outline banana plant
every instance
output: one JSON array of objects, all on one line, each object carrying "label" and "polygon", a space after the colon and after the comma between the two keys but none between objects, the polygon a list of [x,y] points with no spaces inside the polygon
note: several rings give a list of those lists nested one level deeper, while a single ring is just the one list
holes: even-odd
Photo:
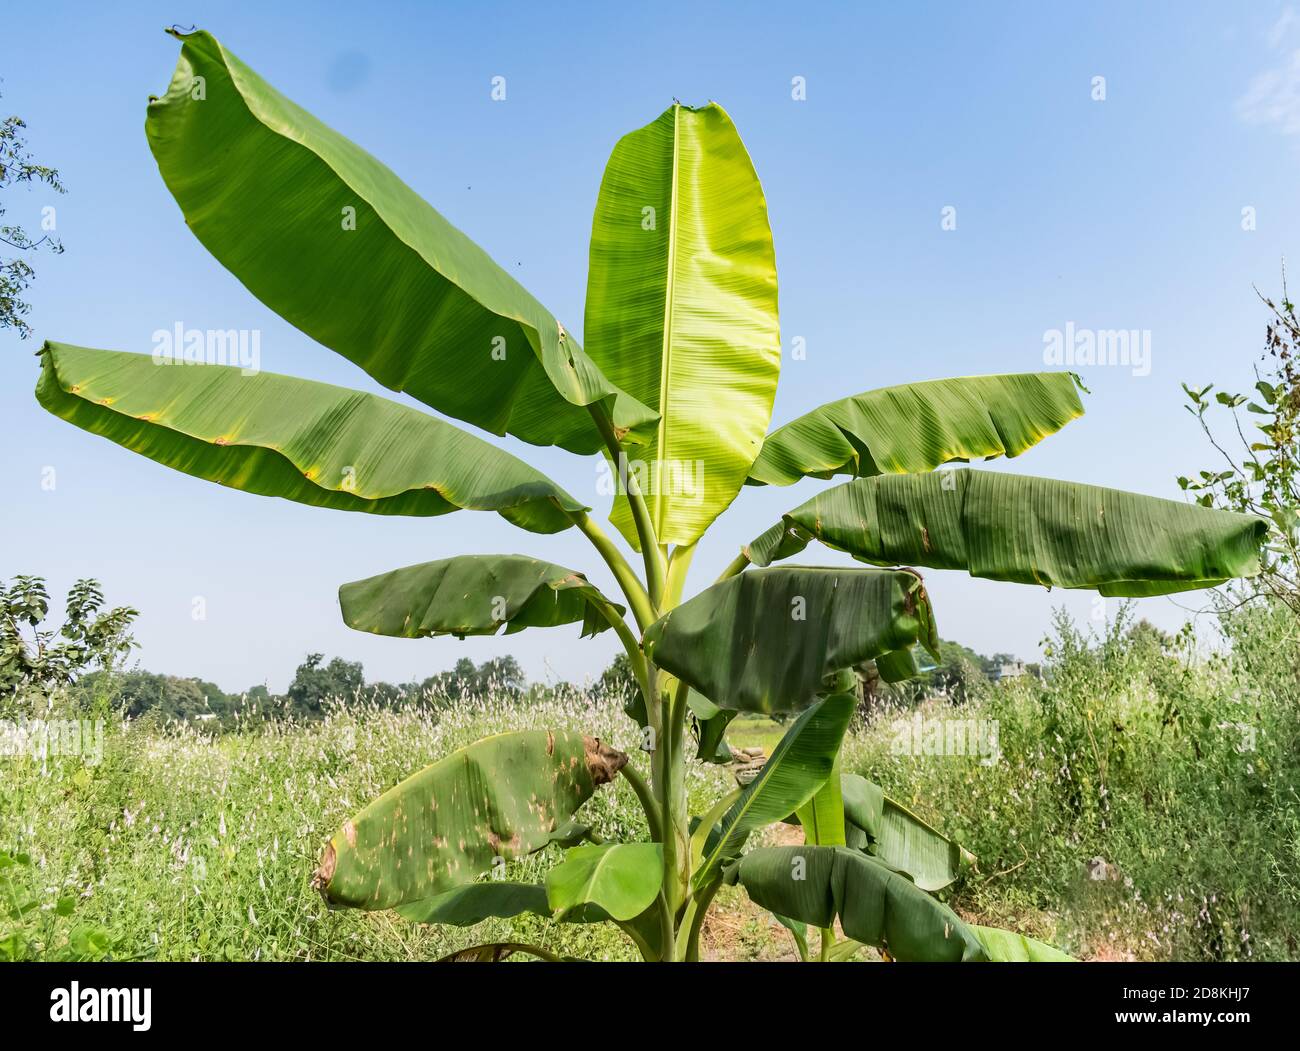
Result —
[{"label": "banana plant", "polygon": [[[612,630],[627,653],[639,690],[628,710],[648,759],[648,777],[608,742],[563,728],[497,735],[442,758],[376,798],[329,839],[314,882],[333,906],[393,910],[414,922],[466,925],[531,912],[561,923],[616,923],[647,960],[698,960],[703,922],[720,887],[735,884],[794,930],[822,929],[822,959],[845,959],[867,944],[896,960],[1053,960],[1063,953],[1017,934],[968,924],[934,895],[958,881],[970,855],[838,760],[853,705],[845,671],[873,659],[886,678],[914,674],[913,648],[937,646],[935,616],[918,567],[957,570],[988,579],[1133,596],[1178,592],[1257,572],[1263,519],[1096,487],[944,465],[1020,455],[1082,414],[1081,383],[1065,371],[929,380],[841,397],[773,430],[770,421],[781,361],[775,258],[763,189],[734,125],[720,105],[673,105],[614,145],[595,204],[582,344],[512,276],[370,155],[285,98],[207,32],[186,33],[169,90],[148,103],[146,135],[164,181],[197,239],[260,300],[313,339],[440,416],[365,393],[218,364],[159,364],[148,355],[46,343],[36,397],[53,414],[174,469],[246,492],[372,515],[436,516],[462,510],[489,511],[538,536],[577,528],[620,590],[608,597],[581,571],[520,554],[458,555],[341,586],[342,618],[355,629],[398,637],[488,634],[579,623],[584,636]],[[711,584],[686,598],[687,571],[705,531],[748,485],[789,485],[806,477],[843,480],[760,531]],[[758,775],[698,816],[687,812],[686,764],[727,759],[726,724],[739,712],[790,714],[790,727]],[[446,418],[485,432],[604,459],[613,490],[609,534],[583,503],[537,470]],[[581,822],[582,804],[616,777],[625,778],[645,813],[645,842],[602,843]],[[550,848],[567,851],[539,885],[496,880],[507,860]],[[805,845],[747,849],[751,833],[781,820],[803,825]],[[786,564],[815,540],[863,563],[852,568]],[[466,950],[465,960],[554,955],[513,941]]]}]

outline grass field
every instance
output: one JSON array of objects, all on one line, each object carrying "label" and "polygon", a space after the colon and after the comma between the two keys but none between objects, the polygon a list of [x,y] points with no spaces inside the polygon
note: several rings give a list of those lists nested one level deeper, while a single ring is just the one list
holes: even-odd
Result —
[{"label": "grass field", "polygon": [[[852,729],[844,751],[844,769],[862,773],[978,855],[978,867],[944,895],[961,914],[1055,942],[1086,959],[1296,959],[1300,934],[1300,653],[1290,621],[1252,612],[1227,621],[1231,656],[1192,651],[1145,632],[1116,629],[1095,640],[1059,624],[1046,681],[1026,680],[981,690],[963,706],[932,699],[916,710],[887,709]],[[604,737],[634,753],[636,729],[618,709],[573,693],[524,705],[512,698],[394,711],[340,702],[321,723],[255,725],[218,737],[144,721],[108,726],[103,760],[5,758],[0,790],[0,888],[8,897],[9,917],[0,928],[0,957],[261,960],[425,960],[477,942],[511,938],[594,959],[634,959],[634,949],[612,927],[565,925],[531,917],[463,930],[414,926],[389,914],[329,912],[309,883],[322,841],[366,802],[417,768],[480,736],[522,727],[569,727]],[[789,958],[793,947],[786,931],[736,893],[722,893],[705,934],[706,955],[715,958]],[[971,720],[997,725],[998,756],[904,754],[899,720],[919,717],[927,724]],[[600,836],[625,839],[646,835],[635,799],[621,780],[597,793],[583,812]],[[693,812],[702,812],[730,783],[725,768],[695,765],[689,787]],[[732,744],[772,749],[783,728],[770,720],[740,718],[732,726]],[[510,865],[510,878],[539,880],[557,855],[549,851]],[[797,842],[797,831],[776,825],[764,837]]]}]

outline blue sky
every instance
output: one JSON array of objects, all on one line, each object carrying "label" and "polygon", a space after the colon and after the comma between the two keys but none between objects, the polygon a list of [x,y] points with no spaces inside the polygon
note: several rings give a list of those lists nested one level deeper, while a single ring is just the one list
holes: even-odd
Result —
[{"label": "blue sky", "polygon": [[[337,584],[393,567],[466,552],[522,552],[571,566],[612,587],[604,567],[576,533],[536,538],[489,514],[400,520],[321,510],[229,491],[170,471],[45,415],[32,398],[40,338],[146,353],[157,328],[260,329],[263,368],[381,392],[359,369],[303,336],[256,301],[193,238],[159,177],[142,132],[147,95],[165,90],[179,47],[161,28],[176,21],[206,28],[284,93],[375,154],[514,273],[571,329],[580,333],[591,213],[605,160],[618,136],[655,118],[672,99],[721,102],[741,130],[766,190],[777,250],[783,345],[802,337],[808,359],[784,362],[775,423],[852,392],[915,379],[1042,368],[1045,333],[1066,327],[1149,331],[1150,374],[1123,367],[1085,367],[1087,415],[1009,467],[1177,498],[1175,476],[1211,462],[1179,392],[1180,380],[1245,386],[1262,344],[1264,315],[1251,286],[1275,290],[1284,254],[1300,244],[1300,214],[1295,207],[1300,141],[1300,17],[1281,4],[710,4],[54,4],[7,8],[1,108],[26,118],[37,157],[59,167],[70,193],[9,191],[7,218],[35,228],[51,203],[67,253],[37,260],[30,343],[0,335],[0,574],[42,573],[60,593],[80,575],[101,578],[111,601],[136,605],[143,667],[205,677],[231,690],[262,682],[280,690],[308,650],[363,660],[369,678],[418,679],[468,657],[515,653],[533,679],[583,679],[608,663],[614,641],[580,642],[573,627],[492,639],[397,641],[349,632],[338,619]],[[1054,605],[1088,619],[1092,598],[929,572],[940,632],[981,650],[1035,656]],[[825,483],[807,481],[790,489],[745,489],[695,558],[695,583],[708,581],[744,541]],[[595,462],[503,440],[582,499],[597,503]],[[1144,601],[1141,613],[1170,628],[1186,615],[1169,600]],[[494,76],[506,77],[506,101],[489,97]],[[806,100],[792,99],[792,77],[806,78]],[[956,208],[956,229],[942,229],[943,209]]]}]

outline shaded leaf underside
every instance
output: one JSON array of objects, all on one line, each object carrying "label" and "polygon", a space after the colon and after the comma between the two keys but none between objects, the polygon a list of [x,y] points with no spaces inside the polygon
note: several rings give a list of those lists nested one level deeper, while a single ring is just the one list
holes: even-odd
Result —
[{"label": "shaded leaf underside", "polygon": [[747,571],[708,588],[664,616],[646,631],[643,647],[654,663],[690,684],[720,708],[768,713],[798,710],[812,701],[826,676],[888,652],[910,647],[919,640],[933,649],[937,644],[932,613],[921,580],[914,572],[791,566]]},{"label": "shaded leaf underside", "polygon": [[157,364],[150,356],[46,343],[36,397],[47,410],[73,424],[174,469],[239,490],[318,506],[380,514],[432,516],[463,508],[496,511],[516,525],[540,533],[557,532],[573,524],[564,511],[577,512],[584,506],[526,463],[444,421],[378,396],[268,372],[245,375],[239,367],[202,364]]},{"label": "shaded leaf underside", "polygon": [[612,627],[603,610],[622,616],[626,609],[607,600],[581,573],[522,555],[472,555],[440,560],[402,568],[343,585],[338,592],[344,622],[355,629],[388,636],[418,638],[447,634],[463,637],[473,635],[511,634],[529,627],[543,627],[580,622],[584,638]]},{"label": "shaded leaf underside", "polygon": [[1259,572],[1259,550],[1269,530],[1264,519],[1101,487],[1005,473],[957,469],[917,475],[888,475],[854,480],[832,488],[795,509],[745,549],[750,561],[761,566],[801,551],[812,538],[869,563],[914,565],[965,571],[977,577],[1062,588],[1091,588],[1109,596],[1149,596],[1206,587]]}]

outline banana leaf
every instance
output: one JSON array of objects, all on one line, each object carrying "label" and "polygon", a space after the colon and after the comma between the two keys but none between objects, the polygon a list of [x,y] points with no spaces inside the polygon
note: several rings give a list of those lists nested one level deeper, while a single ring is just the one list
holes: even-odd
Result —
[{"label": "banana leaf", "polygon": [[380,635],[417,638],[448,634],[463,638],[470,635],[511,634],[529,627],[542,627],[581,622],[583,638],[611,628],[611,616],[621,618],[626,609],[610,601],[579,572],[521,555],[472,555],[440,560],[398,569],[340,586],[339,599],[344,621],[351,628]]},{"label": "banana leaf", "polygon": [[[730,118],[715,102],[697,109],[675,103],[654,121],[620,139],[605,169],[593,221],[584,331],[590,356],[612,381],[641,402],[659,411],[660,425],[634,464],[660,543],[691,544],[734,499],[759,452],[771,415],[780,366],[775,257],[763,192],[750,159]],[[612,521],[635,548],[640,546],[625,497],[616,497]]]},{"label": "banana leaf", "polygon": [[572,814],[602,785],[614,779],[628,757],[593,738],[569,732],[523,731],[492,736],[460,749],[394,786],[346,822],[328,843],[313,882],[331,904],[377,911],[434,897],[485,873],[496,860],[522,857],[570,834]]},{"label": "banana leaf", "polygon": [[41,405],[60,418],[176,470],[246,492],[320,506],[378,514],[428,516],[445,514],[460,508],[495,511],[514,524],[534,532],[554,533],[573,524],[566,512],[582,511],[585,507],[544,475],[506,452],[446,422],[384,398],[316,382],[268,373],[245,374],[238,366],[154,362],[150,356],[46,342],[41,353],[42,367],[36,394]]},{"label": "banana leaf", "polygon": [[828,675],[920,641],[933,650],[937,645],[932,611],[920,578],[915,572],[813,567],[777,567],[748,571],[709,587],[647,628],[643,645],[648,658],[702,693],[721,709],[761,712],[796,711],[811,703]]},{"label": "banana leaf", "polygon": [[881,474],[926,472],[949,461],[1018,455],[1084,413],[1076,388],[1077,377],[1067,372],[975,376],[926,381],[879,389],[829,403],[777,429],[767,437],[748,477],[749,484],[789,485],[806,476],[828,478],[841,473],[857,477]]},{"label": "banana leaf", "polygon": [[164,180],[196,237],[258,299],[309,336],[358,365],[381,384],[485,430],[585,454],[603,447],[584,405],[599,402],[610,408],[617,428],[633,432],[653,426],[656,413],[616,388],[554,317],[510,274],[375,158],[278,92],[207,32],[180,33],[181,55],[165,96],[150,99],[146,121],[147,139]]},{"label": "banana leaf", "polygon": [[858,479],[832,488],[785,515],[781,524],[752,542],[745,551],[751,562],[761,566],[798,552],[813,538],[871,564],[906,564],[968,571],[972,576],[1052,587],[1095,589],[1107,597],[1156,595],[1214,586],[1232,578],[1255,575],[1269,525],[1261,518],[1094,486],[1012,474],[958,469],[921,475],[889,475]]}]

